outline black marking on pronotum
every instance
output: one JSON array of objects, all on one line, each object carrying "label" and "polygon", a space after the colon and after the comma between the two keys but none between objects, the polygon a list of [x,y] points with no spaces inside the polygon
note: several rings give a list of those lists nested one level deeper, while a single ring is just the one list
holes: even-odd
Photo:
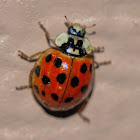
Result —
[{"label": "black marking on pronotum", "polygon": [[84,74],[85,72],[86,74],[87,69],[87,65],[84,63],[81,67],[80,72]]},{"label": "black marking on pronotum", "polygon": [[83,43],[83,40],[78,40],[76,45],[78,48],[82,47]]},{"label": "black marking on pronotum", "polygon": [[38,86],[34,85],[34,89],[39,95],[39,91]]},{"label": "black marking on pronotum", "polygon": [[71,86],[74,87],[78,86],[79,82],[78,76],[77,78],[76,76],[72,78],[71,82]]},{"label": "black marking on pronotum", "polygon": [[[70,38],[69,36],[68,41],[67,43],[63,43],[61,47],[60,47],[64,53],[66,53],[68,55],[77,57],[81,57],[86,55],[87,54],[85,48],[82,48],[83,42],[83,40],[78,40],[76,45],[74,45],[74,40],[71,36]],[[76,49],[79,50],[79,55],[72,54],[67,51],[67,49],[70,49],[68,48],[72,48],[74,52]]]},{"label": "black marking on pronotum", "polygon": [[39,66],[38,65],[35,69],[35,73],[37,76],[38,78],[40,75],[41,67]]},{"label": "black marking on pronotum", "polygon": [[50,83],[50,79],[45,75],[43,75],[42,78],[42,82],[46,85]]},{"label": "black marking on pronotum", "polygon": [[65,103],[68,103],[72,101],[73,99],[73,97],[69,97],[65,99]]},{"label": "black marking on pronotum", "polygon": [[66,53],[67,53],[67,49],[70,48],[74,48],[74,39],[71,37],[69,37],[67,43],[63,43],[60,48]]},{"label": "black marking on pronotum", "polygon": [[62,73],[57,76],[57,81],[61,84],[63,84],[66,78],[66,74],[64,73]]},{"label": "black marking on pronotum", "polygon": [[46,55],[46,62],[50,62],[52,58],[52,55],[50,53],[47,57]]},{"label": "black marking on pronotum", "polygon": [[56,58],[54,61],[54,64],[57,68],[61,66],[62,62],[60,58]]},{"label": "black marking on pronotum", "polygon": [[58,99],[58,95],[54,93],[52,93],[51,96],[56,102]]},{"label": "black marking on pronotum", "polygon": [[81,92],[84,93],[85,93],[88,88],[88,85],[85,85],[81,88]]}]

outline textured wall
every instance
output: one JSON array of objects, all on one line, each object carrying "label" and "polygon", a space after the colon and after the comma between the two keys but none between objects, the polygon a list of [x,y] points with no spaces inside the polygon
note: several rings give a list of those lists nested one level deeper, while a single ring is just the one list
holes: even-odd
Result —
[{"label": "textured wall", "polygon": [[[140,89],[139,85],[140,81],[140,67],[139,63],[140,49],[139,43],[140,25],[140,8],[139,10],[140,0],[87,0],[27,0],[0,0],[0,140],[42,140],[40,139],[53,140],[58,139],[65,140],[86,140],[84,139],[93,140],[133,140],[131,139],[139,140],[140,136],[139,129],[140,131],[140,113],[139,109],[140,105]],[[112,65],[102,67],[96,71],[96,77],[94,93],[83,113],[85,115],[90,118],[90,123],[88,124],[82,121],[77,114],[64,119],[55,117],[45,113],[41,107],[36,102],[33,97],[30,88],[22,91],[16,91],[15,87],[19,85],[26,85],[28,82],[28,76],[30,71],[34,64],[20,59],[17,55],[17,51],[21,50],[29,55],[33,54],[39,51],[45,50],[47,46],[44,34],[36,23],[40,20],[49,31],[53,39],[60,33],[67,30],[63,23],[65,22],[64,15],[68,16],[69,20],[83,24],[90,25],[94,23],[98,26],[88,29],[88,32],[96,31],[95,35],[89,37],[89,39],[94,46],[105,46],[105,53],[96,54],[96,61],[112,60]]]}]

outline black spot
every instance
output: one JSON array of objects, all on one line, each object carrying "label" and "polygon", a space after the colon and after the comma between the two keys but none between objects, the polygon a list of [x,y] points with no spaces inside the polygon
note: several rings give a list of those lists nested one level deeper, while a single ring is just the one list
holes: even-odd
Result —
[{"label": "black spot", "polygon": [[85,72],[86,74],[87,69],[87,65],[84,63],[81,67],[80,72],[84,74]]},{"label": "black spot", "polygon": [[72,78],[71,82],[71,86],[74,87],[78,86],[79,82],[79,80],[76,76]]},{"label": "black spot", "polygon": [[90,72],[92,72],[92,64],[90,64]]},{"label": "black spot", "polygon": [[81,57],[87,54],[85,48],[79,48],[79,53]]},{"label": "black spot", "polygon": [[38,86],[34,85],[34,89],[39,95],[39,91]]},{"label": "black spot", "polygon": [[54,61],[54,64],[57,68],[61,66],[62,62],[60,58],[56,58]]},{"label": "black spot", "polygon": [[40,72],[41,68],[42,67],[38,66],[35,68],[35,73],[37,76],[38,78],[40,76]]},{"label": "black spot", "polygon": [[64,73],[62,73],[57,76],[57,81],[61,84],[63,84],[66,78],[66,74]]},{"label": "black spot", "polygon": [[68,103],[72,101],[73,99],[73,97],[69,97],[65,99],[65,102]]},{"label": "black spot", "polygon": [[42,81],[45,85],[51,82],[50,81],[50,80],[47,76],[43,75],[42,77]]},{"label": "black spot", "polygon": [[56,102],[58,99],[58,95],[54,93],[52,93],[51,96]]},{"label": "black spot", "polygon": [[42,95],[45,96],[45,91],[42,91]]},{"label": "black spot", "polygon": [[85,85],[81,88],[81,92],[84,93],[85,93],[88,87],[88,85]]},{"label": "black spot", "polygon": [[52,58],[52,55],[50,53],[46,58],[46,62],[50,62]]}]

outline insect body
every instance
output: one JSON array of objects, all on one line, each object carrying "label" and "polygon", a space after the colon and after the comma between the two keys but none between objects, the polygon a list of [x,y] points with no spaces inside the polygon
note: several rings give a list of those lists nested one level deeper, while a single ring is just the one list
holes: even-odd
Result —
[{"label": "insect body", "polygon": [[[102,52],[104,48],[100,47],[93,47],[85,36],[86,32],[86,26],[83,26],[77,23],[73,24],[67,20],[68,32],[66,33],[64,32],[57,36],[56,40],[51,39],[48,32],[40,22],[39,24],[41,28],[42,28],[46,35],[47,40],[50,46],[51,47],[50,43],[53,43],[55,47],[54,47],[50,48],[43,52],[38,53],[29,57],[23,53],[24,52],[19,51],[19,56],[24,59],[30,61],[36,61],[36,63],[30,75],[30,81],[29,86],[21,86],[16,89],[23,89],[27,87],[31,87],[36,98],[39,102],[42,105],[46,108],[53,111],[66,111],[71,109],[75,107],[83,102],[84,106],[88,99],[93,86],[95,68],[100,65],[109,64],[111,61],[107,61],[100,63],[95,62],[93,55],[96,52]],[[81,113],[82,107],[77,110]],[[37,61],[34,57],[38,56]]]},{"label": "insect body", "polygon": [[34,70],[32,77],[32,85],[34,93],[36,97],[45,107],[50,109],[53,110],[68,110],[74,107],[83,101],[89,94],[92,88],[92,81],[93,77],[92,70],[94,71],[93,62],[93,57],[81,57],[83,58],[76,57],[72,59],[71,56],[65,54],[57,50],[51,49],[49,49],[43,53],[36,64]]}]

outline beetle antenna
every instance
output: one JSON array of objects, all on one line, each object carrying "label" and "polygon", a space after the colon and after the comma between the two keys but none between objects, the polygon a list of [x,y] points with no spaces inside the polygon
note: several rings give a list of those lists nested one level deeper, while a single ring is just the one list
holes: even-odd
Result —
[{"label": "beetle antenna", "polygon": [[67,16],[64,16],[67,21],[71,24],[74,24],[68,20]]},{"label": "beetle antenna", "polygon": [[96,24],[94,24],[90,26],[85,26],[85,28],[90,28],[94,26],[96,26]]}]

